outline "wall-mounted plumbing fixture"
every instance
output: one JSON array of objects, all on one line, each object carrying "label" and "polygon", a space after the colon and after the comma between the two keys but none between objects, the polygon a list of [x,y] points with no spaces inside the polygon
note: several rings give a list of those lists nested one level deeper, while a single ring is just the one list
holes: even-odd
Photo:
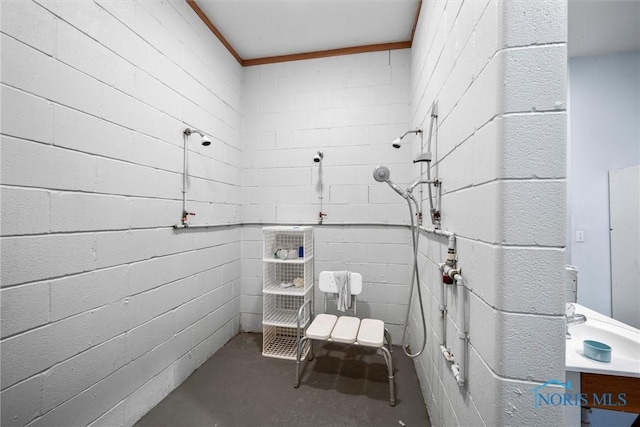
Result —
[{"label": "wall-mounted plumbing fixture", "polygon": [[324,219],[327,215],[323,210],[323,193],[322,170],[322,162],[324,155],[322,151],[317,151],[316,155],[313,157],[313,161],[318,164],[318,185],[320,206],[319,212],[317,220],[317,224],[323,224]]},{"label": "wall-mounted plumbing fixture", "polygon": [[[413,188],[404,190],[390,180],[390,171],[388,167],[381,165],[374,167],[373,176],[377,182],[385,182],[397,193],[407,201],[409,208],[411,224],[411,230],[413,249],[413,264],[410,291],[404,332],[402,342],[402,348],[406,355],[412,358],[418,357],[424,350],[426,346],[427,334],[427,330],[423,304],[422,299],[417,258],[418,250],[419,227],[414,223],[412,201],[415,206],[419,220],[421,217],[421,212],[419,203],[412,194]],[[420,308],[423,327],[423,341],[420,349],[417,353],[411,354],[405,344],[408,326],[411,302],[413,293],[416,283],[418,284],[418,297]]]},{"label": "wall-mounted plumbing fixture", "polygon": [[397,138],[392,142],[392,146],[397,149],[401,147],[403,145],[402,144],[401,140],[407,135],[411,133],[413,133],[417,135],[422,133],[422,129],[417,128],[417,129],[404,132],[401,136]]},{"label": "wall-mounted plumbing fixture", "polygon": [[[432,105],[430,117],[429,133],[427,141],[427,151],[419,155],[414,159],[414,163],[425,161],[427,162],[427,180],[431,180],[431,170],[432,148],[432,142],[434,122],[438,119],[438,102],[434,101]],[[441,221],[440,198],[440,194],[441,184],[438,178],[438,162],[436,161],[434,166],[435,170],[435,182],[434,186],[437,191],[436,204],[434,204],[434,199],[431,186],[427,187],[429,200],[431,221],[435,228],[440,228]]]},{"label": "wall-mounted plumbing fixture", "polygon": [[418,217],[418,225],[421,225],[422,211],[419,203],[412,194],[414,189],[421,184],[437,185],[439,181],[433,180],[426,180],[419,177],[414,180],[407,188],[406,190],[402,190],[399,186],[390,180],[390,172],[389,168],[383,165],[379,165],[374,168],[373,175],[374,179],[379,182],[386,182],[394,191],[407,200],[413,201],[416,209],[416,214]]},{"label": "wall-mounted plumbing fixture", "polygon": [[184,227],[188,227],[188,216],[195,216],[195,213],[187,211],[187,192],[188,194],[187,185],[188,161],[188,152],[187,143],[188,137],[195,132],[201,136],[201,144],[204,146],[210,146],[211,140],[205,133],[197,129],[186,128],[183,132],[183,187],[182,191],[183,195],[183,211],[180,224],[173,227],[175,228]]},{"label": "wall-mounted plumbing fixture", "polygon": [[[441,290],[439,311],[441,312],[443,341],[440,347],[441,351],[447,362],[451,363],[451,371],[457,383],[461,387],[465,385],[468,353],[468,340],[466,307],[466,293],[461,269],[457,267],[456,248],[456,238],[454,233],[447,231],[440,230],[440,217],[439,202],[437,210],[434,204],[431,186],[438,188],[441,183],[437,178],[431,179],[431,141],[434,122],[437,118],[437,100],[432,106],[429,134],[426,150],[420,153],[412,162],[421,164],[421,174],[404,191],[390,180],[390,170],[385,166],[376,166],[373,172],[374,179],[379,182],[385,182],[408,203],[411,225],[413,249],[413,268],[402,343],[403,350],[407,356],[414,358],[420,355],[425,349],[427,336],[427,331],[421,291],[418,263],[418,238],[421,230],[450,238],[446,262],[440,265],[442,276]],[[458,299],[457,323],[459,327],[460,353],[456,355],[448,348],[446,339],[447,307],[445,285],[456,284]],[[418,295],[423,327],[423,340],[421,348],[415,353],[411,354],[406,344],[412,298],[416,282],[418,286]],[[421,184],[427,184],[432,222],[435,228],[429,229],[423,228],[420,222],[422,217],[421,206],[413,195],[414,189]],[[393,148],[400,148],[402,138],[410,133],[421,134],[421,151],[425,148],[422,142],[422,132],[419,128],[405,133],[393,142]],[[414,221],[412,201],[415,206],[418,219],[418,225]],[[422,167],[426,163],[426,179],[423,178]],[[423,201],[421,188],[420,201]]]},{"label": "wall-mounted plumbing fixture", "polygon": [[183,131],[185,136],[189,136],[193,133],[198,133],[201,137],[201,144],[204,146],[209,146],[211,143],[211,139],[203,132],[197,129],[193,129],[187,128]]},{"label": "wall-mounted plumbing fixture", "polygon": [[[401,140],[407,135],[411,133],[415,133],[416,135],[420,134],[421,144],[421,149],[422,151],[423,130],[418,128],[419,129],[407,131],[400,136],[400,137],[396,139],[392,142],[392,146],[397,149],[401,148],[402,145]],[[413,163],[426,162],[431,162],[431,153],[429,152],[424,153],[420,153],[413,161]]]},{"label": "wall-mounted plumbing fixture", "polygon": [[408,198],[410,193],[406,191],[404,191],[397,185],[390,180],[390,171],[388,167],[381,165],[379,165],[374,168],[373,175],[374,179],[378,182],[385,182],[395,191],[401,196],[406,199]]},{"label": "wall-mounted plumbing fixture", "polygon": [[[420,134],[420,145],[421,151],[413,161],[414,164],[418,162],[421,166],[420,177],[424,176],[422,166],[426,162],[426,179],[418,178],[413,182],[407,191],[411,192],[418,184],[430,184],[427,186],[431,220],[433,225],[439,229],[441,219],[439,207],[435,206],[431,183],[435,187],[440,186],[440,182],[437,178],[431,179],[431,164],[432,160],[431,143],[434,119],[437,119],[437,102],[434,102],[431,111],[431,117],[426,151],[422,151],[424,149],[423,142],[423,133],[422,129],[418,128],[414,130],[407,131],[394,141],[391,145],[395,148],[400,148],[402,139],[409,133]],[[423,201],[423,191],[421,187],[419,201]],[[419,219],[419,225],[421,225],[422,216],[420,212]]]},{"label": "wall-mounted plumbing fixture", "polygon": [[[464,386],[466,381],[466,370],[468,354],[468,336],[466,308],[466,295],[461,268],[457,267],[456,242],[455,236],[452,232],[449,236],[449,242],[446,261],[438,266],[442,274],[442,278],[440,294],[441,304],[440,309],[442,321],[442,342],[440,349],[446,361],[451,362],[451,370],[454,377],[459,386]],[[460,339],[460,353],[454,354],[447,345],[447,334],[446,330],[447,318],[446,286],[455,284],[458,298],[456,318],[456,322],[459,328],[458,338]]]}]

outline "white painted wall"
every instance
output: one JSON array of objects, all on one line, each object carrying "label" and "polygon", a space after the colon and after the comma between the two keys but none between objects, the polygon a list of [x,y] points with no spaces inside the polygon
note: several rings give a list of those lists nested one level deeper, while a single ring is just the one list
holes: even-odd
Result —
[{"label": "white painted wall", "polygon": [[[571,122],[570,165],[568,178],[569,188],[569,238],[570,254],[569,263],[578,267],[578,302],[603,314],[611,316],[611,287],[608,172],[640,164],[640,60],[640,51],[622,54],[573,58],[569,62],[571,93]],[[574,240],[577,230],[585,231],[585,242],[580,244]]]},{"label": "white painted wall", "polygon": [[[316,283],[315,306],[317,314],[324,311],[324,295],[317,290],[317,279],[321,271],[349,270],[363,273],[363,291],[358,297],[357,316],[383,319],[396,345],[401,340],[406,313],[406,304],[409,297],[408,281],[411,276],[411,269],[408,263],[411,259],[411,250],[408,244],[410,237],[408,228],[360,226],[341,226],[323,225],[314,229],[314,278]],[[262,332],[262,317],[263,307],[262,284],[263,267],[262,256],[262,228],[258,226],[245,226],[242,230],[242,267],[241,324],[243,331]],[[334,303],[330,299],[327,309],[336,311]]]},{"label": "white painted wall", "polygon": [[[244,69],[244,108],[242,222],[270,221],[285,222],[317,222],[320,209],[319,165],[312,160],[317,151],[323,151],[322,174],[325,223],[362,222],[408,222],[408,216],[404,209],[404,201],[371,177],[375,164],[406,165],[410,155],[409,151],[392,149],[391,142],[407,129],[410,50],[396,50],[248,67]],[[413,179],[411,172],[403,168],[395,171],[391,178],[401,183],[408,183]]]},{"label": "white painted wall", "polygon": [[[433,425],[563,425],[563,408],[545,407],[534,409],[532,389],[551,379],[564,380],[565,175],[566,149],[566,4],[560,1],[506,2],[489,0],[468,2],[450,1],[425,1],[412,48],[411,126],[428,127],[431,104],[438,101],[437,145],[439,177],[443,181],[442,228],[457,233],[458,259],[467,287],[469,322],[469,361],[466,387],[458,387],[438,347],[441,339],[439,263],[445,260],[447,239],[422,234],[420,266],[429,333],[427,349],[415,362],[426,402]],[[455,314],[461,296],[451,287],[448,291],[447,341],[455,356],[462,353]],[[417,309],[413,311],[412,334],[413,349],[418,349],[421,326]]]},{"label": "white painted wall", "polygon": [[132,425],[239,330],[241,230],[233,227],[203,231],[174,231],[171,226],[179,221],[182,207],[182,130],[187,126],[199,127],[215,138],[210,148],[202,148],[195,137],[190,142],[189,208],[197,214],[193,222],[235,223],[239,218],[241,94],[242,70],[185,2],[118,2],[2,1],[2,29],[2,306],[1,379],[2,425]]},{"label": "white painted wall", "polygon": [[[393,180],[404,186],[415,177],[407,166],[413,153],[409,149],[395,150],[390,143],[408,129],[410,50],[395,50],[249,67],[244,69],[244,108],[242,222],[317,223],[320,207],[320,166],[312,160],[317,151],[323,151],[322,172],[324,224],[315,228],[315,278],[323,270],[350,270],[362,273],[365,287],[358,310],[360,314],[378,317],[389,323],[394,337],[401,337],[401,325],[404,321],[410,274],[410,235],[406,228],[378,226],[346,226],[342,223],[408,224],[409,220],[406,202],[385,184],[376,182],[371,175],[376,164],[385,164],[391,168]],[[243,228],[242,307],[242,326],[244,330],[261,331],[262,305],[262,258],[260,226]],[[322,308],[321,298],[317,298],[317,310]]]}]

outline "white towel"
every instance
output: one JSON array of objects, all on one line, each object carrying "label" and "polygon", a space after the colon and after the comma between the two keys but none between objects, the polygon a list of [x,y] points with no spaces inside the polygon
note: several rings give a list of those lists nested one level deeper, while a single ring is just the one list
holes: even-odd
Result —
[{"label": "white towel", "polygon": [[334,278],[337,288],[338,292],[334,295],[338,311],[344,312],[350,308],[351,308],[351,271],[334,271]]}]

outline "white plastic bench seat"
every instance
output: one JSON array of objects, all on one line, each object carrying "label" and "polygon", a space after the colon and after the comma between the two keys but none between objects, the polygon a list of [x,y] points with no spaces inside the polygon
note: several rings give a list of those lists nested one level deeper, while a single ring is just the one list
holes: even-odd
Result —
[{"label": "white plastic bench seat", "polygon": [[[300,367],[302,354],[306,343],[311,340],[309,347],[309,360],[313,360],[313,340],[328,341],[352,345],[357,345],[376,348],[378,353],[382,355],[387,366],[390,392],[390,406],[396,406],[395,393],[393,363],[391,354],[392,348],[391,336],[386,329],[383,321],[375,319],[359,319],[356,315],[355,296],[362,292],[362,276],[357,273],[351,273],[351,291],[354,316],[338,316],[331,314],[326,314],[326,303],[329,297],[325,297],[325,313],[318,314],[304,332],[303,336],[298,339],[296,359],[296,376],[294,387],[298,388],[300,384]],[[319,289],[326,294],[336,294],[338,290],[334,272],[324,271],[319,274]],[[301,328],[304,306],[313,302],[308,300],[300,309],[298,313],[298,328]]]},{"label": "white plastic bench seat", "polygon": [[342,343],[351,344],[356,344],[376,348],[384,345],[384,322],[376,319],[360,319],[349,316],[341,316],[339,319],[336,315],[330,314],[318,314],[307,330],[305,335],[310,339],[327,341],[329,340]]},{"label": "white plastic bench seat", "polygon": [[366,318],[368,319],[361,319],[360,326],[358,333],[357,338],[358,345],[373,347],[382,347],[384,343],[384,322],[380,320]]},{"label": "white plastic bench seat", "polygon": [[360,325],[360,319],[355,317],[349,316],[340,316],[337,321],[335,325],[331,334],[331,340],[335,342],[350,344],[355,343]]},{"label": "white plastic bench seat", "polygon": [[338,319],[337,315],[329,314],[318,314],[308,328],[306,332],[306,336],[311,339],[318,340],[328,340],[331,336],[331,334]]}]

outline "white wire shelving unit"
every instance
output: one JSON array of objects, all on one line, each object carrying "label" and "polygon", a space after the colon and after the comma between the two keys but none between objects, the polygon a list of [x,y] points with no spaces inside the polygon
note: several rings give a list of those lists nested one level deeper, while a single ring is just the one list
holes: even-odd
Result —
[{"label": "white wire shelving unit", "polygon": [[[312,317],[313,293],[313,226],[273,226],[263,228],[263,239],[264,243],[263,262],[263,356],[295,360],[298,339],[303,336]],[[304,306],[301,328],[298,328],[297,317],[299,309]],[[304,357],[308,353],[309,347],[307,342],[303,351]]]}]

